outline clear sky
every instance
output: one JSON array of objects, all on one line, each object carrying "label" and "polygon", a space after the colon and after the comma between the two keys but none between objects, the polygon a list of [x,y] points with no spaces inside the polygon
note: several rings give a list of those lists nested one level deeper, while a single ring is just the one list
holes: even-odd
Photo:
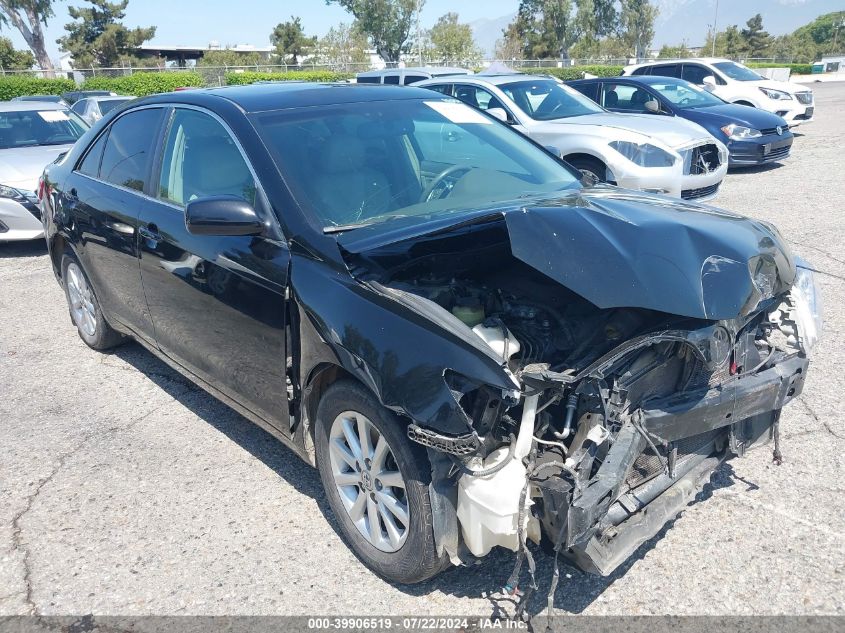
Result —
[{"label": "clear sky", "polygon": [[[300,17],[308,35],[323,35],[331,27],[340,22],[351,23],[353,17],[336,4],[326,5],[325,0],[239,0],[130,0],[124,22],[128,27],[156,25],[158,33],[152,42],[162,45],[207,45],[212,39],[222,44],[239,44],[268,45],[270,32],[276,24],[288,20],[292,14]],[[450,11],[458,11],[461,21],[471,21],[486,17],[496,18],[516,11],[520,0],[426,0],[422,13],[421,26],[429,27],[442,15]],[[57,58],[59,53],[55,40],[65,34],[64,25],[70,21],[67,6],[82,6],[83,2],[76,0],[63,0],[55,4],[55,15],[49,22],[45,33],[51,58]],[[25,44],[17,30],[4,27],[2,34],[12,39],[18,48],[25,48]]]}]

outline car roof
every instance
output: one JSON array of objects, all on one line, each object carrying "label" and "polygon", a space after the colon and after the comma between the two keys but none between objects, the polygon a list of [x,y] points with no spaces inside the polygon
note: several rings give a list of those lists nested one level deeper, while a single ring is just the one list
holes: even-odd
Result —
[{"label": "car roof", "polygon": [[678,63],[699,63],[712,64],[724,62],[730,62],[733,61],[725,58],[705,57],[699,58],[678,58],[658,59],[631,65],[625,67],[625,70],[651,66]]},{"label": "car roof", "polygon": [[366,71],[357,74],[358,77],[371,77],[397,73],[404,71],[406,73],[422,73],[429,74],[433,76],[449,75],[472,74],[471,70],[459,67],[448,67],[418,66],[414,67],[396,68]]},{"label": "car roof", "polygon": [[668,81],[676,81],[686,83],[690,83],[685,80],[675,77],[670,77],[658,75],[637,75],[629,76],[600,77],[574,80],[564,82],[570,85],[586,85],[599,82],[604,82],[615,83],[626,82],[648,84],[660,83]]},{"label": "car roof", "polygon": [[413,85],[422,87],[442,83],[448,83],[456,81],[466,84],[491,85],[496,86],[507,84],[519,81],[546,80],[557,81],[553,78],[545,75],[532,74],[512,73],[513,74],[489,75],[473,75],[456,79],[445,77],[432,79],[419,82]]},{"label": "car roof", "polygon": [[59,103],[48,101],[4,101],[0,103],[0,112],[19,111],[35,111],[58,110],[68,110],[67,106],[63,103]]},{"label": "car roof", "polygon": [[97,95],[93,96],[84,97],[78,101],[91,100],[99,102],[104,101],[124,100],[128,100],[135,99],[135,96],[125,95],[114,95],[110,96],[104,95]]},{"label": "car roof", "polygon": [[258,112],[311,106],[332,105],[372,101],[385,101],[446,98],[429,91],[410,86],[371,84],[325,83],[288,81],[287,82],[219,87],[167,93],[144,98],[139,103],[175,102],[203,106],[213,108],[215,103],[222,99],[232,102],[246,112]]}]

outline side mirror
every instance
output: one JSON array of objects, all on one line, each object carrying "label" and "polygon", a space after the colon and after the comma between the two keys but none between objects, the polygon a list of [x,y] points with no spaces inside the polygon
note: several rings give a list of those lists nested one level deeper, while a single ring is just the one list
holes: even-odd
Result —
[{"label": "side mirror", "polygon": [[558,147],[550,145],[545,145],[544,148],[545,150],[553,155],[558,158],[562,158],[562,154],[560,149]]},{"label": "side mirror", "polygon": [[645,110],[649,112],[649,113],[660,114],[661,111],[659,103],[657,100],[652,99],[645,102],[644,105]]},{"label": "side mirror", "polygon": [[507,112],[502,108],[495,107],[485,110],[489,115],[503,122],[508,123],[509,121]]},{"label": "side mirror", "polygon": [[189,232],[196,235],[241,236],[260,235],[264,230],[264,226],[251,204],[241,198],[234,196],[215,196],[197,199],[187,203],[185,218],[186,226]]},{"label": "side mirror", "polygon": [[711,90],[715,89],[717,85],[715,77],[713,75],[709,75],[704,77],[702,81],[704,86],[706,90]]}]

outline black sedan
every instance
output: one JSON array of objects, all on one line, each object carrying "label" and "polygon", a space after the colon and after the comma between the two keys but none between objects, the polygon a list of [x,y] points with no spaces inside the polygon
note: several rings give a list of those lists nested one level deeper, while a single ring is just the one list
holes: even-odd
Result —
[{"label": "black sedan", "polygon": [[567,83],[609,110],[624,113],[647,113],[685,118],[702,126],[712,135],[726,144],[729,151],[729,166],[736,167],[765,164],[784,160],[789,156],[794,137],[786,121],[775,114],[749,106],[728,103],[700,87],[678,78],[654,76],[633,76],[576,80]]},{"label": "black sedan", "polygon": [[389,580],[414,583],[501,546],[527,555],[526,540],[545,541],[586,570],[607,575],[682,509],[720,462],[776,435],[780,409],[801,392],[819,325],[814,280],[772,226],[709,207],[603,186],[584,188],[576,171],[508,126],[451,98],[418,88],[294,83],[190,91],[143,98],[101,119],[66,156],[47,167],[39,190],[54,274],[65,289],[71,318],[85,344],[100,351],[132,338],[316,465],[343,536],[361,560]]}]

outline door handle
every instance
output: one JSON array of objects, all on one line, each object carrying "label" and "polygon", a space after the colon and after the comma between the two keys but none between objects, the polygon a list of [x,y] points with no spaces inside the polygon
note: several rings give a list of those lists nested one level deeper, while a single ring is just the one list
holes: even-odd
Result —
[{"label": "door handle", "polygon": [[146,226],[140,226],[138,230],[139,234],[142,238],[154,241],[161,241],[161,236],[156,225],[154,224],[150,224]]}]

